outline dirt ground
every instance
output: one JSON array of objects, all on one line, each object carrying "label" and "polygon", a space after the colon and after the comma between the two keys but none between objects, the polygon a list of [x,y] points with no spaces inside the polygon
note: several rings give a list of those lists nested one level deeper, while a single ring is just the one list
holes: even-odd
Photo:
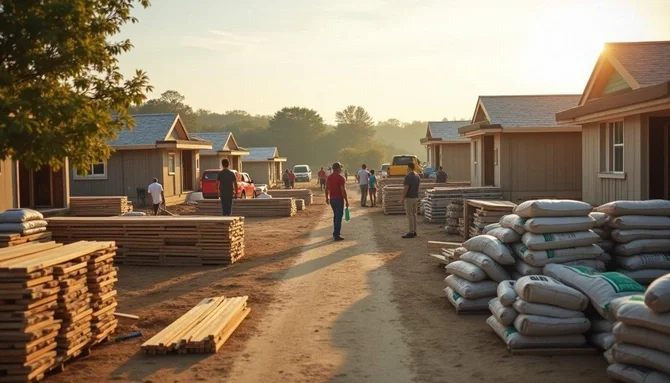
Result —
[{"label": "dirt ground", "polygon": [[[530,356],[509,356],[502,342],[485,325],[486,315],[456,315],[442,293],[445,272],[426,256],[426,240],[445,240],[445,234],[439,226],[419,223],[419,239],[401,240],[407,222],[403,216],[384,216],[380,209],[357,208],[356,195],[352,196],[352,220],[344,225],[343,234],[348,240],[337,244],[331,241],[330,212],[319,193],[314,204],[292,219],[246,219],[246,257],[233,266],[225,268],[154,268],[121,266],[118,285],[120,312],[140,315],[141,321],[121,324],[118,334],[141,330],[144,338],[103,345],[93,350],[92,354],[69,365],[67,371],[47,377],[47,382],[85,382],[94,377],[97,381],[170,382],[272,382],[280,380],[290,382],[459,382],[463,381],[500,382],[606,382],[606,362],[601,355],[552,357]],[[216,355],[143,356],[139,352],[140,344],[180,316],[203,298],[216,295],[248,295],[252,312]]]}]

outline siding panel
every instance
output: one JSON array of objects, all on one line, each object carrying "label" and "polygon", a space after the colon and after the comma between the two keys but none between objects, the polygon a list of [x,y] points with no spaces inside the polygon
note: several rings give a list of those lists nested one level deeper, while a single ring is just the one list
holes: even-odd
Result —
[{"label": "siding panel", "polygon": [[446,144],[440,145],[441,155],[441,162],[440,164],[447,173],[451,181],[470,181],[470,143],[460,143],[458,144]]}]

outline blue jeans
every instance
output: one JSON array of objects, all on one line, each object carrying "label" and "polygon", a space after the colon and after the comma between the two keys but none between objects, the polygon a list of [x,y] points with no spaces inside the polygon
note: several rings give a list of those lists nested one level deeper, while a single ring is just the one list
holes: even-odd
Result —
[{"label": "blue jeans", "polygon": [[231,216],[232,214],[232,197],[228,198],[221,197],[222,216]]},{"label": "blue jeans", "polygon": [[341,232],[342,221],[344,213],[344,199],[331,199],[330,204],[334,214],[333,221],[334,226],[333,237],[336,238],[340,236]]}]

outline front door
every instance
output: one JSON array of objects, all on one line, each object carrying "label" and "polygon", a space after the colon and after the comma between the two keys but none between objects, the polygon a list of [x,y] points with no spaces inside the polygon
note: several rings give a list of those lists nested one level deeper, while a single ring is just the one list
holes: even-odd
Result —
[{"label": "front door", "polygon": [[649,199],[670,199],[670,117],[649,117]]},{"label": "front door", "polygon": [[182,153],[182,168],[183,174],[182,173],[183,184],[183,191],[193,191],[194,174],[193,171],[193,152],[189,150],[183,150]]},{"label": "front door", "polygon": [[32,187],[34,195],[34,207],[52,207],[52,196],[51,189],[52,185],[51,176],[51,168],[48,166],[44,166],[37,171],[33,172],[32,181]]},{"label": "front door", "polygon": [[495,186],[495,165],[494,157],[495,153],[494,144],[494,136],[484,136],[482,141],[483,145],[482,149],[484,157],[483,182],[483,186]]}]

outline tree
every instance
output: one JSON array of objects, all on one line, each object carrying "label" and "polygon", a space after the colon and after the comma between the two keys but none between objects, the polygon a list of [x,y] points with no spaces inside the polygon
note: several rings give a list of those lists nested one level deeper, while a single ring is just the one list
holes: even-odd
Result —
[{"label": "tree", "polygon": [[386,155],[385,151],[381,148],[376,147],[372,148],[346,148],[342,149],[337,153],[340,160],[345,166],[346,168],[354,171],[360,168],[362,164],[366,164],[369,169],[380,169]]},{"label": "tree", "polygon": [[129,14],[136,2],[145,7],[149,6],[149,0],[86,0],[48,1],[8,0],[0,2],[0,159],[11,157],[30,169],[37,169],[47,164],[57,169],[63,166],[63,158],[68,157],[71,164],[79,170],[89,169],[90,164],[112,154],[107,141],[115,136],[115,132],[134,125],[128,109],[131,104],[138,104],[145,100],[145,93],[151,91],[146,74],[138,69],[132,78],[124,79],[119,70],[118,56],[132,48],[129,40],[111,41],[125,23],[138,21]]},{"label": "tree", "polygon": [[185,103],[185,96],[174,90],[168,90],[163,92],[159,98],[150,100],[143,104],[131,109],[133,114],[166,113],[177,113],[179,114],[189,130],[197,130],[196,114],[190,106]]},{"label": "tree", "polygon": [[275,113],[269,123],[269,130],[273,140],[278,145],[281,154],[289,156],[291,163],[312,163],[318,159],[318,152],[315,144],[325,131],[325,126],[322,118],[315,110],[301,107],[286,107]]},{"label": "tree", "polygon": [[351,105],[346,107],[343,111],[336,112],[336,123],[337,121],[336,131],[338,134],[338,142],[341,144],[354,144],[358,146],[363,146],[374,137],[375,132],[373,126],[373,120],[368,113],[363,107]]}]

